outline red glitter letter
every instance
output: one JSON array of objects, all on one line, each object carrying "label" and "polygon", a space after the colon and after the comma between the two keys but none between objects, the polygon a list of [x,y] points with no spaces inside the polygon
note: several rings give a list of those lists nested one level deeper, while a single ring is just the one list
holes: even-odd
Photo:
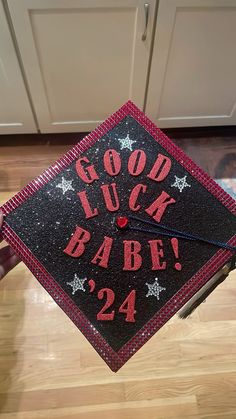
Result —
[{"label": "red glitter letter", "polygon": [[170,197],[169,194],[163,191],[159,197],[145,210],[150,216],[152,216],[155,221],[160,222],[164,212],[166,210],[167,206],[176,202],[175,199]]},{"label": "red glitter letter", "polygon": [[84,252],[85,248],[84,244],[88,242],[90,240],[91,234],[86,230],[78,226],[77,226],[75,231],[67,246],[64,250],[64,252],[70,256],[75,257],[80,257]]},{"label": "red glitter letter", "polygon": [[92,209],[88,200],[86,191],[82,191],[77,193],[80,199],[85,213],[86,219],[92,218],[98,214],[98,212],[97,208]]},{"label": "red glitter letter", "polygon": [[127,240],[123,241],[124,247],[124,265],[123,270],[129,270],[135,271],[139,269],[141,267],[142,263],[142,258],[140,254],[139,253],[141,249],[141,244],[137,241],[125,241]]},{"label": "red glitter letter", "polygon": [[[106,236],[105,235],[103,244],[100,247],[98,251],[94,257],[91,262],[94,264],[98,264],[100,266],[104,268],[107,268],[113,241],[113,239],[109,237]],[[98,263],[96,262],[99,261]]]},{"label": "red glitter letter", "polygon": [[128,170],[131,175],[136,176],[140,175],[143,171],[146,164],[146,155],[144,151],[142,150],[136,150],[132,152],[129,158],[128,165]]},{"label": "red glitter letter", "polygon": [[119,153],[115,150],[114,149],[110,149],[106,151],[104,155],[104,167],[107,172],[110,176],[116,176],[120,172],[121,166],[121,161]]},{"label": "red glitter letter", "polygon": [[137,184],[133,189],[130,194],[129,201],[129,208],[133,211],[137,211],[140,209],[140,205],[135,203],[137,203],[137,201],[138,197],[141,191],[144,193],[146,192],[147,186],[142,184]]},{"label": "red glitter letter", "polygon": [[136,313],[135,307],[136,291],[137,290],[132,290],[122,304],[119,309],[120,314],[121,313],[125,313],[126,314],[126,318],[125,321],[128,322],[135,322],[135,317],[134,317]]},{"label": "red glitter letter", "polygon": [[160,257],[161,258],[165,257],[164,256],[163,248],[163,244],[162,240],[150,240],[148,242],[150,246],[152,261],[152,270],[165,270],[166,268],[166,262],[161,263]]},{"label": "red glitter letter", "polygon": [[85,182],[89,184],[93,182],[94,180],[99,179],[99,178],[95,170],[94,165],[91,165],[86,168],[86,172],[85,169],[82,165],[81,162],[84,162],[89,163],[89,162],[88,158],[84,156],[84,157],[79,158],[76,163],[76,169],[77,173],[81,179]]},{"label": "red glitter letter", "polygon": [[147,176],[148,177],[153,180],[159,182],[165,179],[169,172],[171,167],[171,159],[161,154],[158,154],[158,156],[150,172]]},{"label": "red glitter letter", "polygon": [[114,318],[115,313],[114,310],[110,313],[103,313],[114,303],[115,297],[114,291],[108,288],[104,288],[98,291],[98,297],[101,301],[104,297],[104,294],[106,294],[107,298],[106,302],[102,309],[101,309],[97,315],[97,320],[104,321],[112,321]]},{"label": "red glitter letter", "polygon": [[[112,183],[109,185],[102,185],[101,187],[103,194],[106,206],[109,211],[113,212],[118,210],[119,208],[119,199],[117,194],[116,185],[115,183]],[[114,204],[113,205],[111,194],[109,190],[110,185],[111,187],[112,187],[113,193]]]}]

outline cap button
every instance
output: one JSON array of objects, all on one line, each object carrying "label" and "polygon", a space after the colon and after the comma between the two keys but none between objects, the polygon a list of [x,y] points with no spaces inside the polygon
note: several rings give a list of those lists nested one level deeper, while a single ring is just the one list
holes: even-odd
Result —
[{"label": "cap button", "polygon": [[119,229],[123,229],[127,228],[128,224],[129,224],[129,220],[128,217],[122,216],[118,216],[116,219],[116,224]]}]

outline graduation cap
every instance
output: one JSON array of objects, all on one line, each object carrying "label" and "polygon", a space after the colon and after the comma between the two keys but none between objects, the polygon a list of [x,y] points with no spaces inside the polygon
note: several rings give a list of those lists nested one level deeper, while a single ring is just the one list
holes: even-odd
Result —
[{"label": "graduation cap", "polygon": [[236,236],[235,201],[159,130],[133,103],[129,101],[72,149],[1,207],[5,217],[2,234],[43,286],[86,337],[113,371],[117,371],[142,345],[178,311],[185,306],[182,317],[187,316],[227,275],[228,271],[234,267]]}]

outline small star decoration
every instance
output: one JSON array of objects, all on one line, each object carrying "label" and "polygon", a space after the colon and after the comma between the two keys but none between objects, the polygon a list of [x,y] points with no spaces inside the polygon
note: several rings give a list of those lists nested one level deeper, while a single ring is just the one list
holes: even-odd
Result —
[{"label": "small star decoration", "polygon": [[127,134],[127,136],[123,139],[118,139],[118,140],[120,143],[121,150],[125,148],[129,149],[129,150],[133,151],[132,146],[133,143],[136,143],[136,141],[129,138],[129,134]]},{"label": "small star decoration", "polygon": [[182,192],[184,188],[189,187],[190,187],[192,186],[188,184],[186,180],[187,176],[186,174],[183,178],[179,178],[179,177],[175,175],[175,181],[171,186],[171,187],[175,187],[179,189],[180,192]]},{"label": "small star decoration", "polygon": [[148,287],[148,294],[147,292],[146,297],[153,296],[155,296],[159,301],[160,297],[159,296],[160,292],[166,290],[166,288],[160,286],[158,282],[158,278],[155,278],[155,280],[153,284],[150,284],[146,283],[146,284]]},{"label": "small star decoration", "polygon": [[81,290],[84,292],[86,291],[84,287],[84,284],[87,280],[86,276],[85,278],[79,278],[76,273],[74,276],[74,280],[70,282],[67,282],[67,285],[70,285],[72,288],[72,295],[74,295],[76,291]]},{"label": "small star decoration", "polygon": [[61,183],[57,184],[56,187],[62,189],[63,193],[63,195],[68,191],[70,191],[68,190],[74,191],[74,188],[72,186],[72,180],[66,180],[63,176],[62,179]]}]

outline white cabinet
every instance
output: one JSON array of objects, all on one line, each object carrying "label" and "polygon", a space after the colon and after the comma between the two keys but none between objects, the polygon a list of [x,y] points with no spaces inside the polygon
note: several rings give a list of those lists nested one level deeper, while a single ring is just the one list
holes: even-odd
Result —
[{"label": "white cabinet", "polygon": [[[143,109],[149,61],[154,12],[156,0],[148,0],[148,11],[144,0],[7,0],[8,5],[33,104],[41,132],[85,131],[92,129],[130,98]],[[147,23],[147,35],[146,40],[142,37]]]},{"label": "white cabinet", "polygon": [[3,7],[1,0],[0,3],[0,134],[25,133],[31,133],[37,131],[29,101],[14,47]]},{"label": "white cabinet", "polygon": [[161,127],[174,127],[236,124],[236,0],[160,0],[158,12],[147,100],[146,113]]},{"label": "white cabinet", "polygon": [[[127,100],[131,99],[143,110],[146,101],[145,112],[161,127],[173,127],[219,125],[236,125],[236,0],[159,0],[155,33],[153,33],[155,11],[158,1],[150,0],[3,0],[9,10],[12,38],[10,33],[2,5],[0,1],[0,133],[35,132],[36,128],[28,96],[31,101],[40,131],[47,132],[87,131],[94,128]],[[20,59],[28,89],[27,94],[18,60],[17,53]],[[12,37],[17,39],[14,46]],[[146,38],[142,37],[147,29]]]}]

